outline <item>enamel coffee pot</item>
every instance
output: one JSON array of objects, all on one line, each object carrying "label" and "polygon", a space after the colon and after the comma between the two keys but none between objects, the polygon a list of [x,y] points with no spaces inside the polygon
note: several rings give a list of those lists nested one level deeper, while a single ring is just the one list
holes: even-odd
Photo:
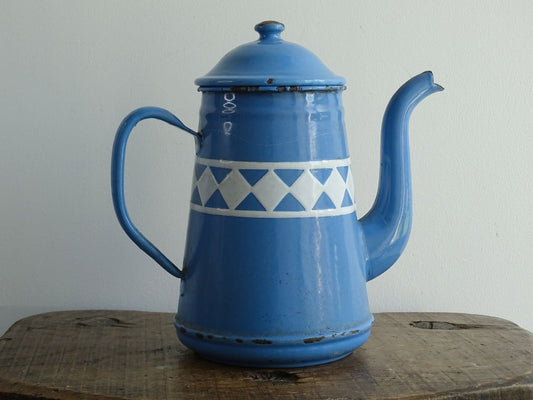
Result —
[{"label": "enamel coffee pot", "polygon": [[[187,127],[175,116],[162,108],[146,107],[135,110],[125,118],[117,131],[113,149],[111,180],[114,206],[120,224],[131,239],[168,272],[181,280],[179,307],[173,323],[182,343],[207,359],[229,364],[259,367],[294,367],[324,363],[345,357],[368,339],[373,319],[368,306],[366,282],[383,273],[397,260],[406,245],[411,227],[412,205],[408,134],[408,121],[413,108],[428,95],[443,88],[434,84],[432,72],[424,72],[405,83],[391,99],[383,118],[379,189],[374,205],[364,217],[357,219],[341,97],[346,80],[334,74],[311,52],[300,46],[280,39],[284,24],[267,20],[255,26],[260,39],[238,47],[226,54],[208,74],[195,81],[202,95],[198,132]],[[188,229],[182,270],[177,267],[140,233],[130,220],[125,205],[123,183],[125,150],[129,133],[138,122],[148,118],[160,119],[193,135],[196,146]]]}]

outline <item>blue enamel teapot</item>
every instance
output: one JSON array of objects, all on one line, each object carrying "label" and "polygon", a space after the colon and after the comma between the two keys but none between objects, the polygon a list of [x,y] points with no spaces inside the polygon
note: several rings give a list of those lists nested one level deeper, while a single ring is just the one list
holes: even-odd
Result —
[{"label": "blue enamel teapot", "polygon": [[[226,54],[210,72],[195,81],[202,95],[198,131],[188,128],[173,114],[161,108],[146,107],[135,110],[125,118],[118,129],[113,147],[111,176],[113,203],[120,224],[131,239],[168,272],[181,280],[179,304],[174,322],[178,337],[183,344],[207,359],[228,364],[257,367],[295,367],[325,363],[345,357],[368,339],[373,319],[368,306],[366,282],[382,274],[397,260],[406,245],[411,228],[412,204],[408,133],[408,121],[413,108],[428,95],[443,88],[434,83],[432,72],[425,72],[409,80],[392,97],[383,118],[379,187],[374,205],[364,217],[357,219],[341,97],[346,80],[334,74],[311,52],[300,46],[280,39],[285,25],[274,21],[265,21],[255,26],[260,39],[240,46]],[[123,185],[125,149],[129,133],[138,122],[148,118],[162,120],[191,134],[195,140],[196,158],[193,170],[189,220],[183,265],[181,270],[143,236],[131,221],[126,210]]]}]

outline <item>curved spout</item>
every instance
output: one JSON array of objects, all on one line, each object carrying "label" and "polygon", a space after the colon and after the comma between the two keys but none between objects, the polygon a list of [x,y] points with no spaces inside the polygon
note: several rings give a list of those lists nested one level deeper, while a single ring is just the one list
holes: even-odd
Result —
[{"label": "curved spout", "polygon": [[374,204],[368,213],[360,220],[366,240],[368,252],[368,258],[366,268],[368,281],[375,278],[390,268],[399,257],[406,245],[410,234],[412,217],[412,198],[408,130],[409,118],[415,106],[426,97],[433,93],[444,89],[433,82],[433,72],[427,71],[412,78],[401,87],[390,100],[383,118],[381,142],[381,165],[378,191]]}]

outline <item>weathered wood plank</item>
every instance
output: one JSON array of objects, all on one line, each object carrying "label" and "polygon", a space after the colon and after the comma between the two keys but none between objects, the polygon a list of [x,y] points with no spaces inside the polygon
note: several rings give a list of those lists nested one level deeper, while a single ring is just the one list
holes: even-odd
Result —
[{"label": "weathered wood plank", "polygon": [[369,341],[345,359],[321,366],[292,369],[254,369],[223,366],[201,359],[178,343],[173,327],[171,314],[128,311],[72,311],[41,314],[21,320],[12,326],[0,340],[0,399],[78,399],[85,400],[126,399],[369,399],[533,399],[533,335],[510,322],[486,316],[442,313],[384,313],[375,315],[375,324]]}]

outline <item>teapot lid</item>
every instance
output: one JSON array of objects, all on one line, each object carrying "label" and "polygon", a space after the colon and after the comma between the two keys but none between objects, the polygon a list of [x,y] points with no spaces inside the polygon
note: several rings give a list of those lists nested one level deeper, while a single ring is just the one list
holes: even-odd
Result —
[{"label": "teapot lid", "polygon": [[284,91],[344,89],[345,79],[336,75],[325,66],[317,56],[302,46],[282,40],[281,33],[285,28],[283,24],[275,21],[265,21],[256,25],[254,29],[259,33],[259,40],[239,46],[227,53],[206,75],[195,80],[195,84],[199,85],[199,91],[241,90],[246,91]]}]

